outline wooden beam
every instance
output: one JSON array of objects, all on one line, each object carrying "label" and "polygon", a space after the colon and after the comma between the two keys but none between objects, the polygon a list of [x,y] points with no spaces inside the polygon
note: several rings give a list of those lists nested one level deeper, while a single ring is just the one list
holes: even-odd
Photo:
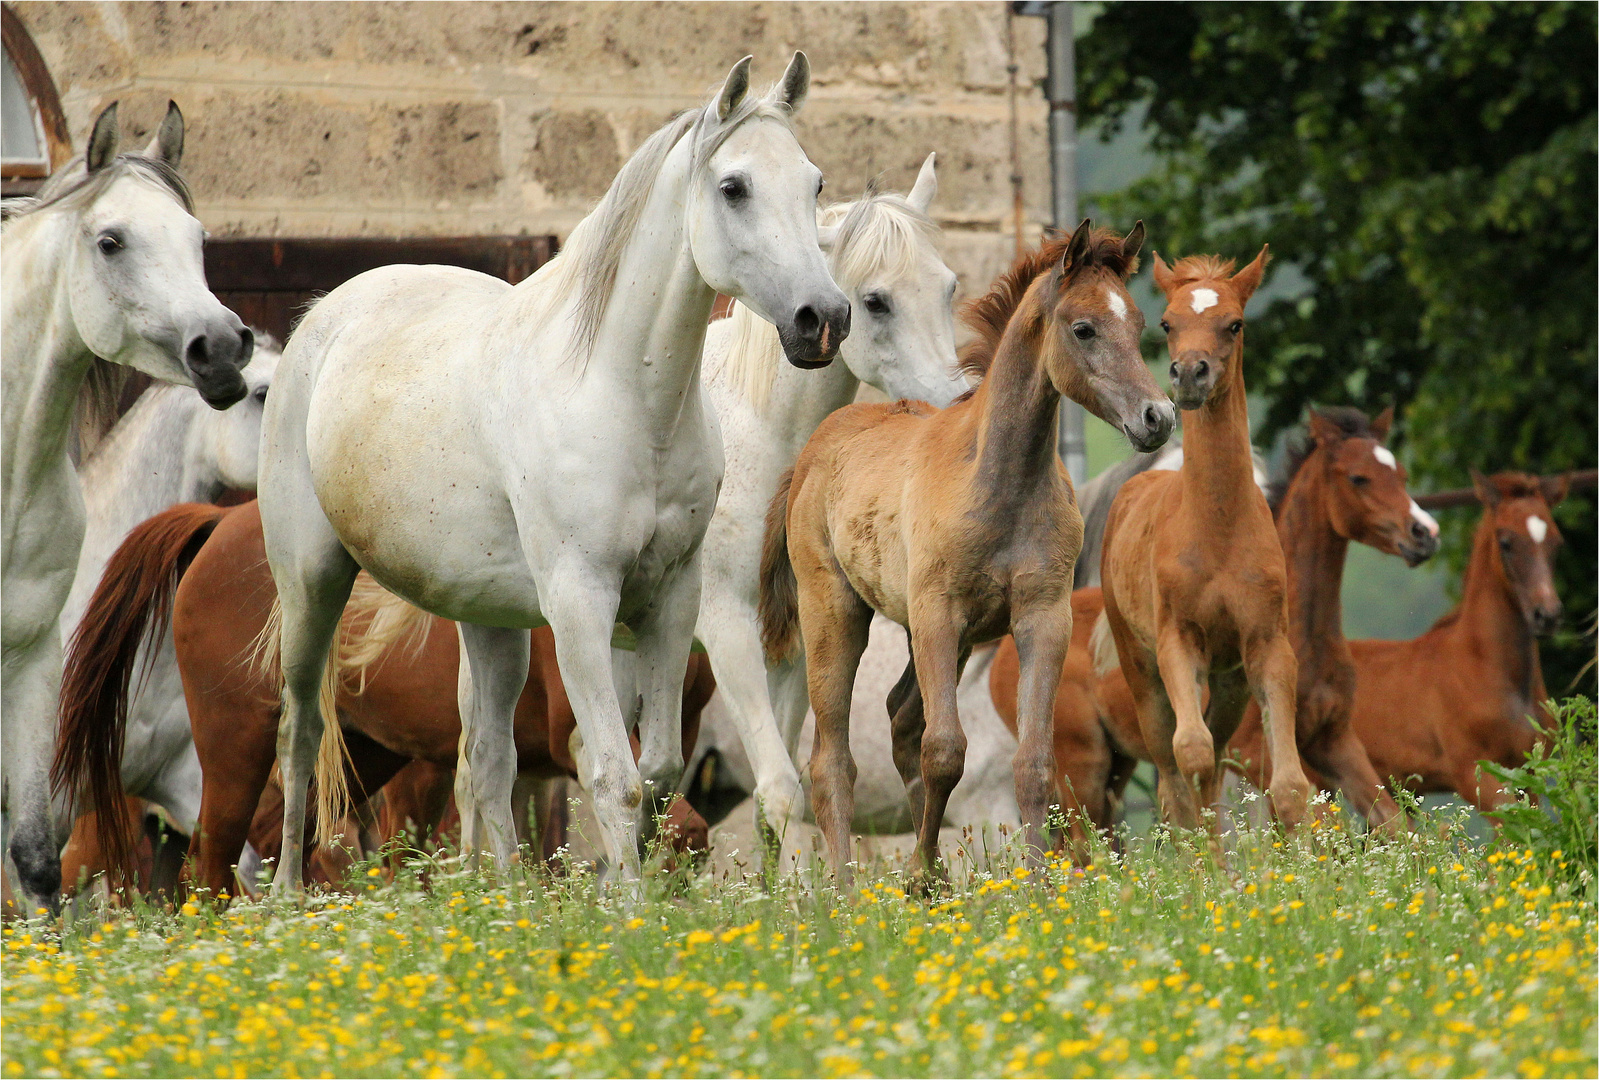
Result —
[{"label": "wooden beam", "polygon": [[[1447,490],[1428,494],[1417,494],[1413,496],[1417,504],[1426,510],[1445,509],[1479,505],[1479,500],[1473,488]],[[1599,469],[1573,470],[1563,474],[1553,474],[1540,478],[1547,483],[1557,481],[1563,476],[1568,478],[1570,492],[1592,490],[1599,485]]]},{"label": "wooden beam", "polygon": [[207,282],[215,292],[291,292],[326,291],[365,271],[397,263],[454,265],[476,270],[517,284],[554,255],[558,244],[554,236],[487,236],[471,237],[281,239],[263,238],[221,238],[208,241],[204,250]]},{"label": "wooden beam", "polygon": [[51,171],[58,169],[72,157],[72,149],[70,133],[55,83],[31,36],[9,4],[0,6],[0,33],[4,47],[11,57],[26,90],[39,110],[43,125]]}]

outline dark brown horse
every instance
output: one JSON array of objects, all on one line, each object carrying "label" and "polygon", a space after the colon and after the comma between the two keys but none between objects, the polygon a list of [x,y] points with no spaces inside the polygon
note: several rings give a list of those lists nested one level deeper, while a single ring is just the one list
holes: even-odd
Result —
[{"label": "dark brown horse", "polygon": [[1536,638],[1555,629],[1563,607],[1554,587],[1553,562],[1563,539],[1549,509],[1567,493],[1565,480],[1545,482],[1523,473],[1502,473],[1473,479],[1485,512],[1475,534],[1459,607],[1418,638],[1408,641],[1359,640],[1348,643],[1357,674],[1352,723],[1378,774],[1419,793],[1453,793],[1486,811],[1513,797],[1478,767],[1479,760],[1518,766],[1541,738],[1546,695]]},{"label": "dark brown horse", "polygon": [[[1392,421],[1391,408],[1372,421],[1354,408],[1311,411],[1307,442],[1291,456],[1287,488],[1277,508],[1277,528],[1288,570],[1289,633],[1299,665],[1295,738],[1309,775],[1324,787],[1342,792],[1373,827],[1403,829],[1403,817],[1382,783],[1350,721],[1358,684],[1356,668],[1342,630],[1341,590],[1348,547],[1352,540],[1400,557],[1414,567],[1437,551],[1438,524],[1409,497],[1403,466],[1383,444]],[[1251,707],[1229,748],[1255,786],[1266,789],[1271,776],[1258,708]]]},{"label": "dark brown horse", "polygon": [[[1142,739],[1159,772],[1159,797],[1164,817],[1181,827],[1198,828],[1219,794],[1221,752],[1237,728],[1251,694],[1262,704],[1273,773],[1270,795],[1278,817],[1291,827],[1303,818],[1311,792],[1293,742],[1297,665],[1287,629],[1287,572],[1270,511],[1254,481],[1243,369],[1244,308],[1262,279],[1268,254],[1264,248],[1254,261],[1234,275],[1232,262],[1208,256],[1185,258],[1169,269],[1157,254],[1153,273],[1168,302],[1161,324],[1168,338],[1174,398],[1184,411],[1184,461],[1179,472],[1151,471],[1131,478],[1118,493],[1107,520],[1101,569],[1107,626],[1137,708]],[[1096,665],[1108,671],[1112,663],[1107,649]]]},{"label": "dark brown horse", "polygon": [[[275,758],[279,710],[277,673],[251,661],[255,644],[273,612],[274,588],[265,557],[257,503],[227,509],[186,504],[171,508],[132,531],[109,563],[89,610],[98,622],[96,654],[133,660],[136,638],[163,622],[150,616],[170,602],[172,631],[204,783],[200,816],[190,853],[195,883],[215,896],[232,890],[233,873]],[[412,759],[454,767],[461,727],[456,702],[458,643],[453,623],[403,607],[372,585],[358,589],[342,630],[346,677],[339,680],[337,700],[348,756],[343,779],[350,792],[375,793]],[[575,721],[557,670],[550,631],[534,630],[530,672],[516,711],[515,736],[519,771],[536,776],[577,776],[569,744]],[[116,764],[101,759],[116,743],[104,734],[125,706],[130,671],[112,662],[78,669],[63,691],[63,701],[83,703],[81,709],[63,711],[63,726],[88,750],[69,784],[105,776],[89,794],[94,805],[116,794]],[[700,712],[715,686],[702,654],[694,654],[688,670],[684,704],[685,746],[693,747]],[[189,527],[204,544],[182,542],[181,529]]]},{"label": "dark brown horse", "polygon": [[895,761],[920,819],[918,853],[923,874],[939,875],[938,834],[949,794],[962,775],[966,743],[955,704],[958,675],[973,646],[1013,632],[1021,651],[1020,749],[1015,760],[1016,790],[1032,858],[1038,858],[1054,783],[1049,726],[1055,691],[1071,631],[1070,590],[1082,529],[1071,485],[1055,451],[1056,415],[1063,395],[1079,401],[1147,450],[1166,442],[1175,412],[1149,376],[1138,347],[1143,320],[1126,289],[1144,234],[1140,223],[1125,239],[1084,222],[1070,237],[1059,238],[1019,261],[967,315],[980,336],[962,359],[982,380],[973,392],[942,410],[917,402],[851,405],[834,413],[814,433],[771,503],[762,562],[761,614],[768,655],[784,657],[802,632],[817,736],[811,765],[814,808],[840,886],[848,886],[855,767],[847,739],[852,688],[874,608],[910,630],[912,665],[890,699]]}]

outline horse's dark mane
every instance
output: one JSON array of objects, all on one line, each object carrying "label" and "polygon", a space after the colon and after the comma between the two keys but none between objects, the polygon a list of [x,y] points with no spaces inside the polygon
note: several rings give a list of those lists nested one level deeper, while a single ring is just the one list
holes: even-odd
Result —
[{"label": "horse's dark mane", "polygon": [[[1317,442],[1307,429],[1288,441],[1283,476],[1268,487],[1268,503],[1275,515],[1296,475],[1317,447]],[[1347,437],[1368,438],[1382,442],[1372,427],[1370,418],[1359,409],[1343,406],[1330,406],[1311,409],[1320,418],[1334,425]]]},{"label": "horse's dark mane", "polygon": [[[1040,275],[1061,263],[1070,244],[1071,234],[1059,234],[1045,239],[1039,248],[1018,258],[1011,268],[997,279],[987,294],[967,302],[962,309],[962,320],[978,335],[960,351],[959,369],[964,375],[981,379],[990,367],[1005,329],[1032,283]],[[1124,279],[1137,271],[1138,258],[1123,256],[1122,236],[1107,228],[1097,228],[1090,233],[1088,255],[1067,270],[1071,274],[1093,267],[1102,268]]]}]

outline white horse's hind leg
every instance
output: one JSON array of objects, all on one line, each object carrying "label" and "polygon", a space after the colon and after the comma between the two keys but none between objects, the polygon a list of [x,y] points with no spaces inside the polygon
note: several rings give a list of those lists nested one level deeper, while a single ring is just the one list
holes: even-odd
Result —
[{"label": "white horse's hind leg", "polygon": [[[512,794],[516,779],[517,757],[514,738],[514,712],[528,676],[531,642],[529,630],[497,628],[461,623],[458,627],[463,647],[463,674],[459,686],[462,731],[461,756],[466,763],[471,802],[469,811],[482,831],[471,829],[473,845],[486,845],[500,867],[509,866],[517,851],[517,832],[512,814]],[[463,849],[468,834],[463,831]],[[467,811],[463,810],[463,829]]]},{"label": "white horse's hind leg", "polygon": [[9,652],[4,661],[3,727],[0,731],[7,815],[10,828],[7,851],[26,915],[33,916],[40,907],[53,914],[59,910],[61,883],[60,856],[50,799],[49,778],[63,659],[60,637],[53,624],[26,649]]},{"label": "white horse's hind leg", "polygon": [[640,867],[634,828],[643,793],[639,771],[634,761],[612,675],[611,640],[618,598],[617,589],[594,581],[594,573],[585,567],[560,568],[549,576],[560,588],[551,588],[543,609],[554,634],[558,665],[576,721],[574,748],[581,744],[578,761],[580,780],[590,795],[608,862],[627,880],[638,880]]},{"label": "white horse's hind leg", "polygon": [[684,769],[682,738],[682,702],[686,672],[696,623],[700,612],[701,584],[699,561],[696,556],[659,584],[647,610],[632,620],[637,642],[637,669],[634,683],[640,702],[639,730],[641,747],[639,764],[644,796],[638,834],[641,844],[653,836],[656,814],[663,813],[673,794],[679,790]]},{"label": "white horse's hind leg", "polygon": [[267,548],[282,607],[280,652],[283,680],[283,709],[278,728],[278,756],[285,800],[282,849],[274,877],[274,889],[297,893],[301,889],[307,794],[324,728],[319,698],[327,657],[359,567],[340,544],[318,510],[315,526],[308,523],[295,531],[287,552],[273,543],[274,531],[267,531]]}]

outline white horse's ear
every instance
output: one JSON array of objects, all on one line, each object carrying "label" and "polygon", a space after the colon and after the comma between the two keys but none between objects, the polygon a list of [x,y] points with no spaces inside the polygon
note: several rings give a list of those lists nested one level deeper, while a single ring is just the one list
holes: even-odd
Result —
[{"label": "white horse's ear", "polygon": [[753,56],[746,56],[735,64],[726,79],[717,100],[717,116],[719,121],[725,121],[743,100],[749,88],[749,74]]},{"label": "white horse's ear", "polygon": [[168,109],[155,135],[144,151],[146,157],[163,160],[175,170],[179,168],[183,154],[185,126],[183,116],[175,101],[169,101]]},{"label": "white horse's ear", "polygon": [[831,252],[836,244],[839,232],[838,226],[834,225],[818,226],[818,241],[820,249],[825,252]]},{"label": "white horse's ear", "polygon": [[111,163],[115,158],[119,139],[117,114],[118,102],[113,101],[97,118],[92,130],[85,155],[85,167],[88,174],[96,173]]},{"label": "white horse's ear", "polygon": [[916,182],[906,197],[908,203],[917,210],[926,214],[937,193],[938,185],[935,169],[936,153],[930,153],[921,166]]},{"label": "white horse's ear", "polygon": [[782,78],[774,89],[773,102],[786,106],[791,114],[798,111],[807,96],[810,80],[810,67],[808,58],[803,51],[796,51],[793,56]]}]

